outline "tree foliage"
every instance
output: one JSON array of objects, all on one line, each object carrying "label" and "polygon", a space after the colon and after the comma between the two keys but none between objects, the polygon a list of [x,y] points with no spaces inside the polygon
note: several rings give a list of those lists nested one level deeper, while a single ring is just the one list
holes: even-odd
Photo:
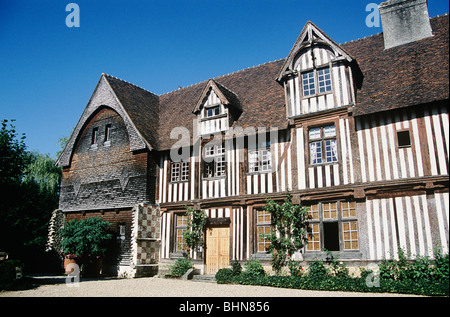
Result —
[{"label": "tree foliage", "polygon": [[28,267],[36,266],[37,262],[34,258],[43,256],[47,240],[48,226],[52,211],[57,208],[61,173],[61,169],[55,166],[53,160],[47,155],[27,151],[25,141],[25,135],[19,136],[13,124],[7,120],[2,120],[0,130],[0,189],[2,196],[0,203],[0,251],[7,251],[11,257],[23,260]]},{"label": "tree foliage", "polygon": [[271,218],[273,229],[271,233],[262,237],[270,240],[271,244],[268,250],[272,255],[272,268],[278,273],[281,271],[282,267],[286,266],[290,257],[297,251],[303,247],[307,239],[307,208],[300,205],[293,204],[290,193],[286,193],[284,202],[280,204],[271,199],[266,199],[266,205],[262,208],[271,214]]},{"label": "tree foliage", "polygon": [[92,217],[81,220],[74,220],[67,222],[61,232],[62,241],[61,245],[63,253],[73,255],[79,257],[88,257],[105,256],[108,242],[112,239],[113,235],[107,230],[112,224],[101,218]]}]

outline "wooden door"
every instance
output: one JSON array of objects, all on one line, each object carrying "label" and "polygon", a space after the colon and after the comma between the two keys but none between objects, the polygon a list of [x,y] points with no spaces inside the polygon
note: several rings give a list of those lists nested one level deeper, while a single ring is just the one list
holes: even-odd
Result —
[{"label": "wooden door", "polygon": [[228,227],[214,227],[207,229],[206,246],[206,274],[215,274],[219,269],[223,268],[227,268],[229,265],[229,231],[230,231]]}]

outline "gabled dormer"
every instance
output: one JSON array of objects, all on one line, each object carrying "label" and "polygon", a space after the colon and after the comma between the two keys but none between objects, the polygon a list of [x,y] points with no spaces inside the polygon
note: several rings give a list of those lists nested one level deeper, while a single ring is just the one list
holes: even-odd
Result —
[{"label": "gabled dormer", "polygon": [[211,79],[210,79],[203,91],[193,111],[193,113],[197,115],[198,121],[198,131],[199,135],[212,134],[219,132],[226,132],[232,124],[237,118],[242,111],[240,105],[239,100],[236,94],[222,85]]},{"label": "gabled dormer", "polygon": [[353,105],[355,100],[355,93],[354,74],[359,70],[353,58],[313,23],[308,21],[290,52],[276,79],[285,89],[288,117],[293,117],[304,114],[345,106]]}]

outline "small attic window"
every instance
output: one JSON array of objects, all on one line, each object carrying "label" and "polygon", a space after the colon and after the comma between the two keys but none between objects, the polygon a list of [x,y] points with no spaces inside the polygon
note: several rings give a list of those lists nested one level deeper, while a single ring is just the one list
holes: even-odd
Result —
[{"label": "small attic window", "polygon": [[98,132],[98,127],[95,127],[94,129],[93,127],[91,141],[91,145],[93,145],[97,144]]},{"label": "small attic window", "polygon": [[216,116],[220,114],[220,105],[216,105],[218,106],[208,107],[210,108],[205,108],[205,117],[207,118]]}]

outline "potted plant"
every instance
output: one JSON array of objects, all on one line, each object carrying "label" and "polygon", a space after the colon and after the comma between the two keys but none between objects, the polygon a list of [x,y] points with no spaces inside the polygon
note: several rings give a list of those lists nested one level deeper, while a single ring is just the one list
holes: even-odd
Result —
[{"label": "potted plant", "polygon": [[83,265],[82,274],[85,276],[91,276],[100,274],[103,262],[103,259],[107,250],[106,246],[108,242],[113,236],[108,230],[111,224],[102,218],[93,217],[81,220],[74,220],[67,222],[61,232],[62,239],[61,244],[62,252],[64,256],[65,270],[68,263],[75,262],[79,265]]}]

